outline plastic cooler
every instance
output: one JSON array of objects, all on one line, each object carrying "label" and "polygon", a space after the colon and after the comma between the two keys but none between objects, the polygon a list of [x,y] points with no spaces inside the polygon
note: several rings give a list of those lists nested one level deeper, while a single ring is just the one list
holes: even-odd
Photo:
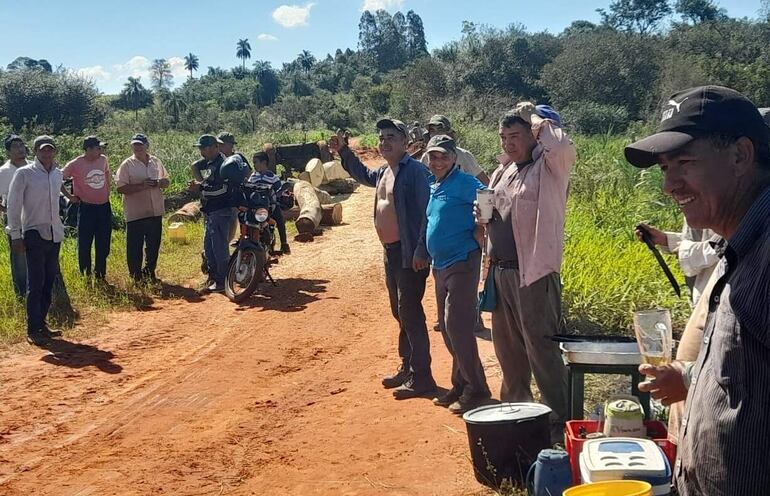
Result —
[{"label": "plastic cooler", "polygon": [[[587,439],[580,437],[581,427],[585,429],[585,435],[602,431],[602,422],[589,420],[574,420],[567,421],[565,429],[565,438],[566,450],[569,455],[573,483],[579,484],[581,480],[579,460],[579,456],[583,449],[583,445]],[[667,427],[661,421],[645,421],[644,423],[649,437],[661,448],[669,462],[670,466],[674,467],[676,456],[677,447],[667,439]]]}]

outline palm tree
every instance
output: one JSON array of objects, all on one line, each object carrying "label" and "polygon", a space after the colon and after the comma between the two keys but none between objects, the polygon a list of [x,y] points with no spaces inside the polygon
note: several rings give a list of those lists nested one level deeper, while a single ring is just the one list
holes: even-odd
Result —
[{"label": "palm tree", "polygon": [[181,114],[187,109],[187,102],[180,92],[164,90],[160,94],[159,96],[161,104],[166,111],[172,117],[172,121],[175,127],[179,122]]},{"label": "palm tree", "polygon": [[193,77],[193,71],[197,71],[199,68],[199,60],[197,56],[190,52],[188,55],[184,57],[185,63],[185,69],[190,71],[190,79],[194,78]]},{"label": "palm tree", "polygon": [[128,100],[135,111],[135,121],[138,120],[139,97],[140,98],[144,88],[140,81],[141,77],[128,77],[128,81],[125,83],[124,88],[125,93]]},{"label": "palm tree", "polygon": [[237,47],[236,58],[242,59],[243,65],[243,69],[245,69],[245,61],[251,57],[251,48],[248,39],[240,39],[237,43]]},{"label": "palm tree", "polygon": [[297,61],[302,69],[307,75],[314,65],[316,61],[315,57],[307,50],[303,50],[298,56]]}]

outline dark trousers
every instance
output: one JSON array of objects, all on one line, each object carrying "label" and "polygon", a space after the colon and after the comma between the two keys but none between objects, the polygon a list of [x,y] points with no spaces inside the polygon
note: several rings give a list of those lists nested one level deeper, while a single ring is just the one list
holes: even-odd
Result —
[{"label": "dark trousers", "polygon": [[26,253],[24,252],[19,253],[12,249],[12,242],[10,236],[7,236],[9,247],[10,259],[11,277],[15,293],[18,299],[22,299],[26,296],[27,290],[27,280]]},{"label": "dark trousers", "polygon": [[[162,236],[162,217],[158,216],[131,221],[126,223],[126,235],[127,263],[130,275],[136,281],[146,278],[154,278]],[[142,269],[143,257],[145,265]]]},{"label": "dark trousers", "polygon": [[427,277],[429,273],[428,269],[416,272],[410,268],[402,268],[401,243],[396,243],[385,248],[384,253],[384,261],[387,286],[392,314],[399,323],[399,352],[403,365],[408,368],[414,376],[416,381],[432,382],[430,347],[428,334],[422,302],[425,291]]},{"label": "dark trousers", "polygon": [[112,214],[111,207],[109,202],[99,205],[80,202],[78,212],[78,256],[80,272],[85,275],[90,275],[92,270],[91,261],[91,248],[94,244],[95,258],[93,270],[96,277],[103,279],[106,275],[107,258],[110,252],[112,225]]},{"label": "dark trousers", "polygon": [[433,270],[440,328],[447,348],[453,359],[451,380],[453,389],[459,394],[478,397],[490,395],[483,368],[479,357],[478,348],[474,332],[478,315],[477,304],[481,256],[480,249],[468,254],[468,259],[454,264],[446,268]]},{"label": "dark trousers", "polygon": [[277,229],[279,234],[280,243],[282,247],[287,245],[287,238],[285,221],[282,210],[278,205],[273,210],[271,217],[275,220]]},{"label": "dark trousers", "polygon": [[28,288],[26,304],[27,310],[27,329],[29,333],[43,329],[47,325],[45,320],[51,305],[54,282],[60,271],[59,260],[60,243],[42,239],[37,230],[31,230],[24,233],[24,240],[27,262],[27,282]]}]

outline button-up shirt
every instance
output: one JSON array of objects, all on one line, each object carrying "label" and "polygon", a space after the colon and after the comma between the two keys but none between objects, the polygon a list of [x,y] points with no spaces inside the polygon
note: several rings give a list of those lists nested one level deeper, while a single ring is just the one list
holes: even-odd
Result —
[{"label": "button-up shirt", "polygon": [[[123,195],[124,215],[127,222],[153,217],[162,216],[165,212],[163,192],[159,187],[145,189],[134,193]],[[157,157],[150,155],[147,165],[133,155],[123,161],[117,171],[115,180],[117,188],[131,184],[139,184],[149,179],[168,179],[168,175],[164,166]]]},{"label": "button-up shirt", "polygon": [[13,240],[22,238],[24,233],[31,230],[36,230],[42,239],[59,243],[64,237],[64,228],[59,213],[59,197],[63,179],[61,170],[54,165],[49,171],[36,159],[32,164],[19,168],[10,184],[8,203],[8,225],[5,229]]},{"label": "button-up shirt", "polygon": [[679,459],[675,468],[676,484],[681,495],[738,496],[767,494],[770,483],[770,457],[766,456],[770,441],[770,188],[766,188],[741,221],[735,235],[717,249],[722,257],[713,277],[718,278],[709,297],[708,314],[700,353],[691,373],[691,381],[680,431]]},{"label": "button-up shirt", "polygon": [[717,235],[709,229],[693,229],[685,222],[681,232],[666,232],[667,242],[666,251],[677,254],[678,260],[683,273],[688,277],[688,286],[690,286],[693,306],[697,304],[706,285],[710,278],[719,259],[711,243],[718,239]]},{"label": "button-up shirt", "polygon": [[[560,271],[563,256],[565,215],[570,171],[576,160],[576,150],[573,143],[560,127],[548,120],[532,126],[537,142],[532,154],[533,163],[513,173],[516,167],[506,153],[497,157],[501,164],[494,172],[489,184],[494,184],[496,203],[498,195],[504,195],[510,203],[511,217],[520,272],[520,287],[529,286],[546,275]],[[500,174],[507,174],[499,181]]]}]

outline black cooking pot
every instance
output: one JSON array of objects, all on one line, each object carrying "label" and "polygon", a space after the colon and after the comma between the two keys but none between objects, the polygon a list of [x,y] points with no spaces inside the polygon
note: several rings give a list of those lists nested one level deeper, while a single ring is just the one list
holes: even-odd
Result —
[{"label": "black cooking pot", "polygon": [[463,416],[466,426],[474,472],[477,481],[490,487],[498,488],[506,478],[515,484],[523,485],[527,472],[541,450],[551,447],[549,416],[552,410],[545,405],[534,403],[503,403],[496,405],[488,405],[466,412]]}]

